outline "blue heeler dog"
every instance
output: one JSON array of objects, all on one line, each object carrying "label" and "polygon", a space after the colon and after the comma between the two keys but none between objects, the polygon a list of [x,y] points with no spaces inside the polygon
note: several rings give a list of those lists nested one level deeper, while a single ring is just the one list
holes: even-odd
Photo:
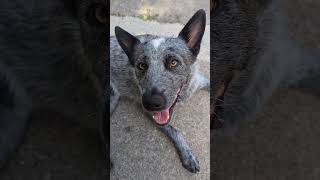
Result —
[{"label": "blue heeler dog", "polygon": [[210,87],[209,80],[199,73],[194,63],[200,50],[200,45],[205,29],[206,22],[204,10],[199,10],[192,17],[179,34],[179,36],[174,38],[162,37],[147,34],[145,35],[134,36],[119,27],[115,28],[116,37],[110,37],[110,62],[111,66],[110,75],[111,79],[110,84],[111,89],[110,106],[110,114],[114,111],[120,96],[126,97],[134,100],[142,104],[142,106],[146,113],[173,142],[180,156],[183,166],[191,172],[195,173],[199,171],[199,163],[197,158],[188,144],[181,134],[173,127],[169,125],[175,106],[181,102],[185,102],[190,96],[198,90],[203,89],[209,91]]}]

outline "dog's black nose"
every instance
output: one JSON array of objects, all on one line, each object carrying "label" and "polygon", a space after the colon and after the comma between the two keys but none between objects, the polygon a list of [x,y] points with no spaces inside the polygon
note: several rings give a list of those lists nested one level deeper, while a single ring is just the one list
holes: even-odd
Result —
[{"label": "dog's black nose", "polygon": [[142,102],[145,109],[151,111],[159,111],[164,109],[166,104],[166,100],[163,94],[164,93],[159,92],[156,88],[153,88],[151,92],[150,91],[143,94],[142,98]]}]

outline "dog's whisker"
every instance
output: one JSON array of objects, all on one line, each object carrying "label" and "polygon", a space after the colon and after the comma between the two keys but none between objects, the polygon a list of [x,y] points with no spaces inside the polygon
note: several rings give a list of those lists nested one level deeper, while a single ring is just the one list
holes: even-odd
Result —
[{"label": "dog's whisker", "polygon": [[226,104],[222,103],[224,104],[219,104],[215,105],[215,107],[219,107],[232,106],[236,106],[238,104]]},{"label": "dog's whisker", "polygon": [[219,98],[215,98],[215,100],[222,102],[223,102],[225,101]]}]

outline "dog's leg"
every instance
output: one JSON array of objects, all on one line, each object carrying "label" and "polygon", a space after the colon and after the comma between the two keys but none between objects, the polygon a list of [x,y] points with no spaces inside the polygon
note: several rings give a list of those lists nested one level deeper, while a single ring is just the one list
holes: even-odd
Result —
[{"label": "dog's leg", "polygon": [[15,80],[13,75],[9,75],[4,67],[1,67],[0,63],[0,168],[4,165],[20,143],[25,132],[30,113],[31,103],[27,99],[23,89],[17,87]]},{"label": "dog's leg", "polygon": [[110,85],[110,115],[112,114],[115,109],[117,105],[119,100],[120,94],[117,89],[115,85],[111,82]]},{"label": "dog's leg", "polygon": [[170,125],[164,125],[166,126],[161,126],[160,128],[170,139],[174,144],[178,152],[182,163],[185,168],[191,172],[195,173],[199,171],[200,169],[199,162],[197,158],[194,154],[191,148],[184,138],[181,133],[176,130],[175,128]]}]

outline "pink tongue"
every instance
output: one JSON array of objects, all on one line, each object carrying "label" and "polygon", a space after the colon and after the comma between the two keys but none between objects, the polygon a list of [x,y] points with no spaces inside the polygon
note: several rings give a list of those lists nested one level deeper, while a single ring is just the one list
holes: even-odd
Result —
[{"label": "pink tongue", "polygon": [[166,124],[168,122],[169,118],[169,108],[165,110],[160,112],[155,112],[153,115],[153,119],[157,122],[155,123],[161,124],[159,125]]}]

